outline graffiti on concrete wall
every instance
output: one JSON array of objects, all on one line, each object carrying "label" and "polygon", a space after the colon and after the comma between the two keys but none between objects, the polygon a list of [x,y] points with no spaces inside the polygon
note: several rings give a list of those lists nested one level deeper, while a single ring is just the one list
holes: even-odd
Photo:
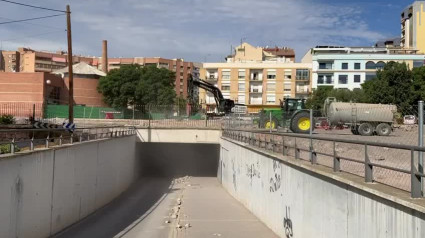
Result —
[{"label": "graffiti on concrete wall", "polygon": [[280,189],[281,185],[281,164],[278,162],[280,161],[273,160],[273,173],[271,178],[270,179],[270,192],[275,192]]},{"label": "graffiti on concrete wall", "polygon": [[233,177],[233,182],[234,190],[237,191],[237,186],[236,175],[236,171],[234,157],[231,161],[232,165]]},{"label": "graffiti on concrete wall", "polygon": [[258,160],[257,163],[250,164],[246,164],[246,175],[250,180],[250,186],[252,186],[252,182],[254,178],[258,178],[259,179],[261,178],[260,169],[260,164]]},{"label": "graffiti on concrete wall", "polygon": [[293,237],[293,227],[292,220],[290,218],[290,208],[286,206],[286,215],[284,219],[283,224],[285,230],[285,234],[287,238],[289,238]]}]

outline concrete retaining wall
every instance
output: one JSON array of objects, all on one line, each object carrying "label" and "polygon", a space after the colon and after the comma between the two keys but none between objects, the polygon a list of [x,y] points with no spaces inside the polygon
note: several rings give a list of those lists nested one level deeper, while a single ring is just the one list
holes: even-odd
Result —
[{"label": "concrete retaining wall", "polygon": [[175,129],[167,128],[165,129],[138,129],[138,135],[141,141],[146,142],[155,142],[178,143],[213,143],[218,144],[221,134],[221,130],[207,129]]},{"label": "concrete retaining wall", "polygon": [[135,135],[113,139],[87,142],[86,143],[46,150],[26,153],[7,157],[0,157],[0,237],[46,237],[55,233],[80,220],[111,201],[128,188],[137,176],[135,151],[136,139]]},{"label": "concrete retaining wall", "polygon": [[282,237],[321,238],[330,238],[334,237],[343,238],[373,237],[392,238],[425,238],[425,212],[413,209],[380,196],[374,195],[370,192],[360,189],[287,162],[281,159],[254,150],[239,143],[234,143],[225,139],[221,139],[221,151],[218,177],[229,193],[242,203],[277,234]]}]

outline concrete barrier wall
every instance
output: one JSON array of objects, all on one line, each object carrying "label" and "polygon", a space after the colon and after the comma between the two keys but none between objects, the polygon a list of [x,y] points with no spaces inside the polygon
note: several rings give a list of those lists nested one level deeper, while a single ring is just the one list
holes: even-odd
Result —
[{"label": "concrete barrier wall", "polygon": [[142,142],[155,142],[178,143],[214,143],[218,145],[221,134],[221,130],[207,129],[173,129],[170,128],[166,129],[138,129],[138,136]]},{"label": "concrete barrier wall", "polygon": [[120,194],[125,191],[138,175],[136,168],[136,135],[113,139],[87,142],[64,147],[20,154],[0,158],[0,237],[47,237],[60,231],[70,225],[82,219],[99,208],[107,204]]},{"label": "concrete barrier wall", "polygon": [[287,162],[281,159],[254,150],[239,143],[234,143],[225,139],[221,139],[221,146],[219,170],[218,176],[229,193],[242,203],[275,232],[281,237],[322,238],[355,238],[362,237],[403,238],[425,238],[425,212],[408,207],[360,189]]}]

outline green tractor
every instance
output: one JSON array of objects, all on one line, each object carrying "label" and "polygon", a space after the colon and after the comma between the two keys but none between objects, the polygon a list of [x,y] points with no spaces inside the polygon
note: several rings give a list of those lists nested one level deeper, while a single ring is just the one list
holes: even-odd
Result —
[{"label": "green tractor", "polygon": [[289,128],[292,132],[297,133],[301,133],[306,134],[310,132],[310,127],[315,124],[310,121],[310,114],[309,110],[305,108],[305,99],[286,98],[283,102],[280,103],[281,107],[280,109],[263,109],[259,114],[259,128],[271,129],[275,129],[279,127],[284,127]]}]

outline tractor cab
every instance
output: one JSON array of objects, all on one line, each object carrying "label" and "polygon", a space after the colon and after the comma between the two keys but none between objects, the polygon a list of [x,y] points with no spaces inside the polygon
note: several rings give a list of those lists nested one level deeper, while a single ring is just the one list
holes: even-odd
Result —
[{"label": "tractor cab", "polygon": [[310,122],[310,114],[305,105],[306,99],[286,98],[280,102],[280,110],[272,110],[264,109],[260,112],[260,116],[259,127],[268,129],[270,128],[274,129],[278,127],[284,127],[289,128],[292,132],[299,133],[309,133],[310,127],[314,124]]}]

